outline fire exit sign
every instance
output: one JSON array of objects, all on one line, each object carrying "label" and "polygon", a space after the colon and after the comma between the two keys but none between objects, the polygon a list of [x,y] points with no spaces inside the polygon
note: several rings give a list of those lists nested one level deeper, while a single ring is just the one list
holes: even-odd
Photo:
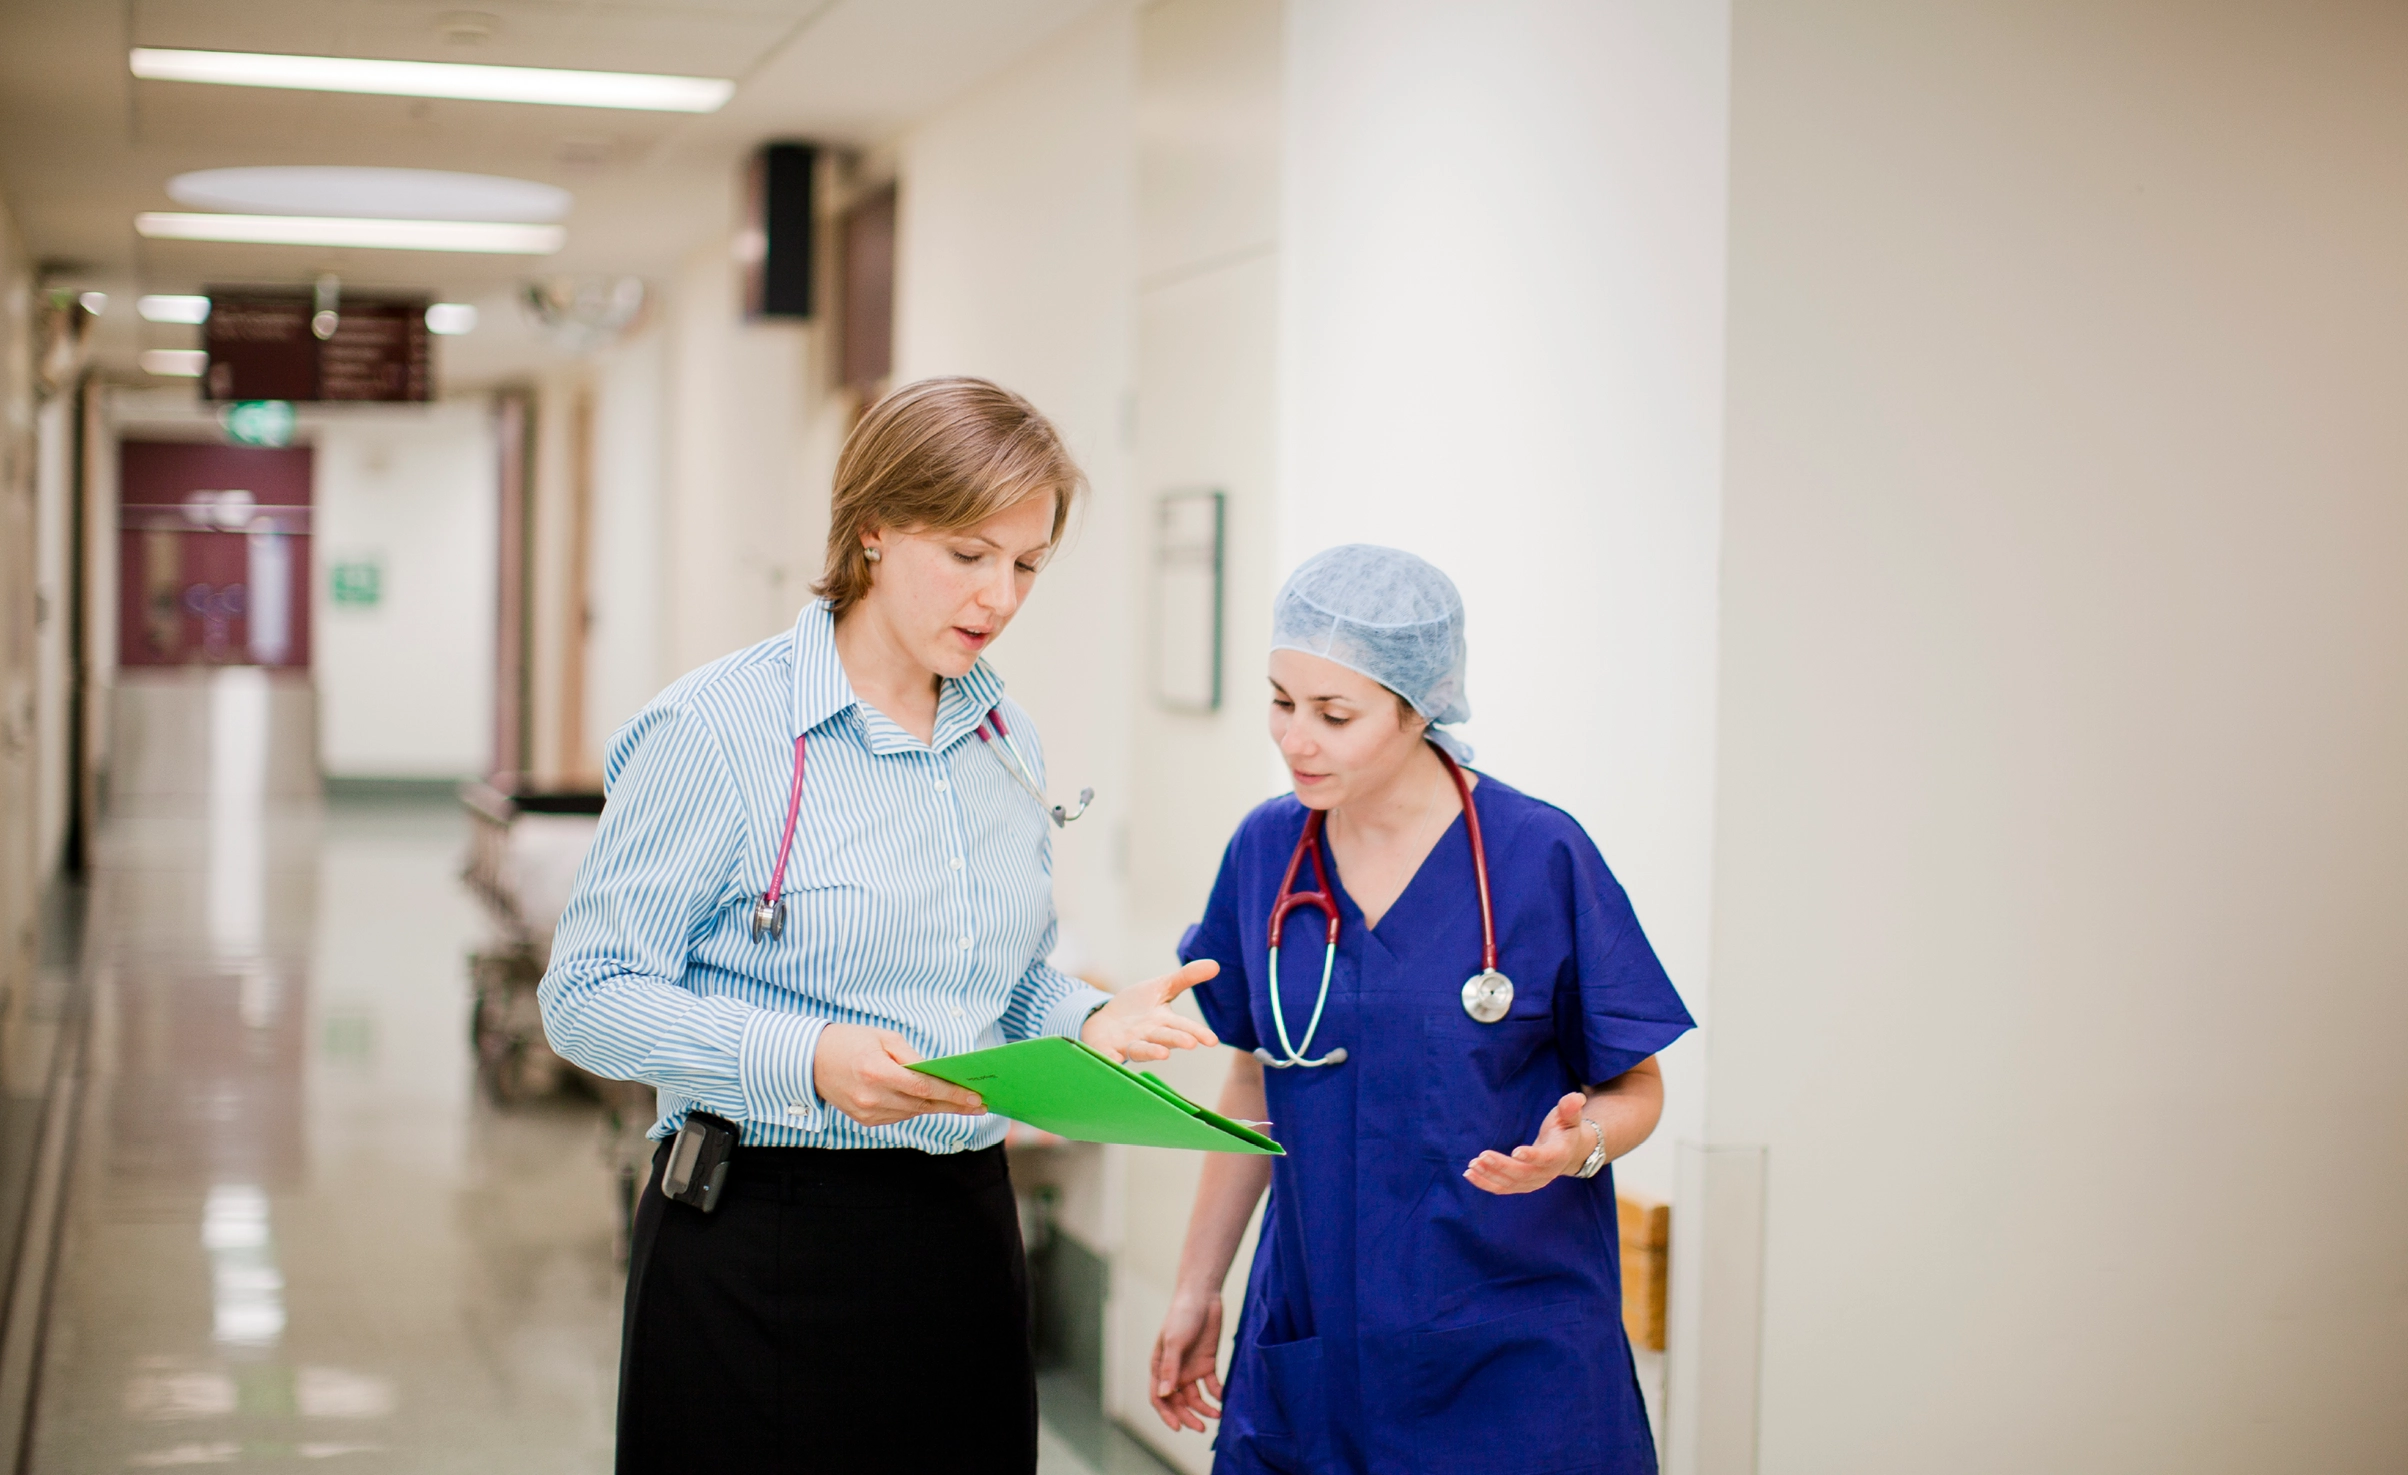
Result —
[{"label": "fire exit sign", "polygon": [[355,559],[335,562],[330,565],[331,591],[334,604],[358,608],[376,607],[381,601],[381,564],[374,559]]}]

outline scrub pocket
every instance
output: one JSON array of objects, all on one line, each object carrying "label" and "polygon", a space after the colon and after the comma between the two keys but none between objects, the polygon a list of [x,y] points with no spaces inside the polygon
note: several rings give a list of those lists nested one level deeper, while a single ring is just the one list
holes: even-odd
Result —
[{"label": "scrub pocket", "polygon": [[1218,1449],[1236,1457],[1231,1463],[1241,1469],[1249,1467],[1305,1475],[1330,1469],[1329,1429],[1322,1339],[1316,1336],[1278,1344],[1257,1344],[1248,1370],[1257,1382],[1250,1395],[1233,1386],[1232,1393],[1243,1396],[1243,1428],[1231,1428],[1241,1420],[1227,1419]]},{"label": "scrub pocket", "polygon": [[1596,1468],[1602,1457],[1601,1399],[1588,1395],[1600,1362],[1610,1357],[1616,1342],[1609,1329],[1597,1326],[1585,1307],[1573,1304],[1539,1308],[1465,1326],[1382,1337],[1397,1348],[1399,1433],[1410,1429],[1416,1449],[1399,1453],[1422,1462],[1421,1468],[1505,1475]]}]

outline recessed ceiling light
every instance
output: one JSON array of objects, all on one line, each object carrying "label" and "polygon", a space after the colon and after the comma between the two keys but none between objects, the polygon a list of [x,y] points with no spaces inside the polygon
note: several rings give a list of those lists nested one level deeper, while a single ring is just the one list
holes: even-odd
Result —
[{"label": "recessed ceiling light", "polygon": [[79,294],[78,303],[88,313],[94,316],[104,314],[108,301],[107,293],[96,291],[87,291]]},{"label": "recessed ceiling light", "polygon": [[143,79],[319,91],[693,113],[716,112],[732,95],[736,84],[730,79],[471,64],[133,47],[128,57],[132,74]]},{"label": "recessed ceiling light", "polygon": [[425,311],[425,323],[430,332],[440,335],[460,335],[473,331],[477,325],[479,314],[475,305],[462,303],[433,303]]},{"label": "recessed ceiling light", "polygon": [[208,364],[208,352],[198,349],[154,349],[143,351],[139,356],[139,364],[143,371],[156,376],[198,378],[206,372]]},{"label": "recessed ceiling light", "polygon": [[210,298],[199,295],[144,295],[137,300],[137,312],[144,320],[156,323],[199,324],[206,321],[210,310]]},{"label": "recessed ceiling light", "polygon": [[165,190],[179,205],[210,212],[533,223],[556,221],[565,216],[574,200],[568,191],[551,185],[504,177],[434,170],[337,166],[267,166],[201,170],[174,176]]},{"label": "recessed ceiling light", "polygon": [[136,216],[136,231],[146,238],[260,244],[539,255],[554,253],[564,244],[565,234],[560,226],[473,221],[148,212]]}]

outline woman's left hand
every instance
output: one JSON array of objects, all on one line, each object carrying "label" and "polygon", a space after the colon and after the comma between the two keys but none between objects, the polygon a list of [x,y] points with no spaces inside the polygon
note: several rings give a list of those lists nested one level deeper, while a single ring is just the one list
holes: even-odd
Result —
[{"label": "woman's left hand", "polygon": [[1218,975],[1218,963],[1208,959],[1197,959],[1172,974],[1123,989],[1087,1019],[1078,1036],[1085,1044],[1123,1062],[1166,1060],[1172,1050],[1218,1045],[1218,1039],[1207,1025],[1170,1009],[1171,1002],[1189,989]]},{"label": "woman's left hand", "polygon": [[1581,1117],[1588,1098],[1581,1092],[1571,1092],[1562,1097],[1543,1122],[1534,1142],[1514,1149],[1510,1155],[1489,1149],[1473,1160],[1463,1175],[1476,1186],[1495,1195],[1529,1193],[1583,1166],[1598,1140]]}]

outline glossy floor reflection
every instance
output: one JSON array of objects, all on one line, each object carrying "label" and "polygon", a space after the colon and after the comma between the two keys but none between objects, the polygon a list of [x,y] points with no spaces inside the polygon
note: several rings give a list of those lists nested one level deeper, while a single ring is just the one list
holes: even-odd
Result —
[{"label": "glossy floor reflection", "polygon": [[207,798],[159,800],[108,825],[98,852],[85,959],[92,1014],[88,1069],[37,1406],[33,1468],[39,1472],[310,1463],[371,1472],[608,1470],[621,1278],[613,1260],[612,1184],[594,1112],[571,1103],[499,1113],[477,1099],[468,1058],[464,957],[485,923],[457,876],[466,830],[458,811],[444,802],[320,807],[218,785]]}]

